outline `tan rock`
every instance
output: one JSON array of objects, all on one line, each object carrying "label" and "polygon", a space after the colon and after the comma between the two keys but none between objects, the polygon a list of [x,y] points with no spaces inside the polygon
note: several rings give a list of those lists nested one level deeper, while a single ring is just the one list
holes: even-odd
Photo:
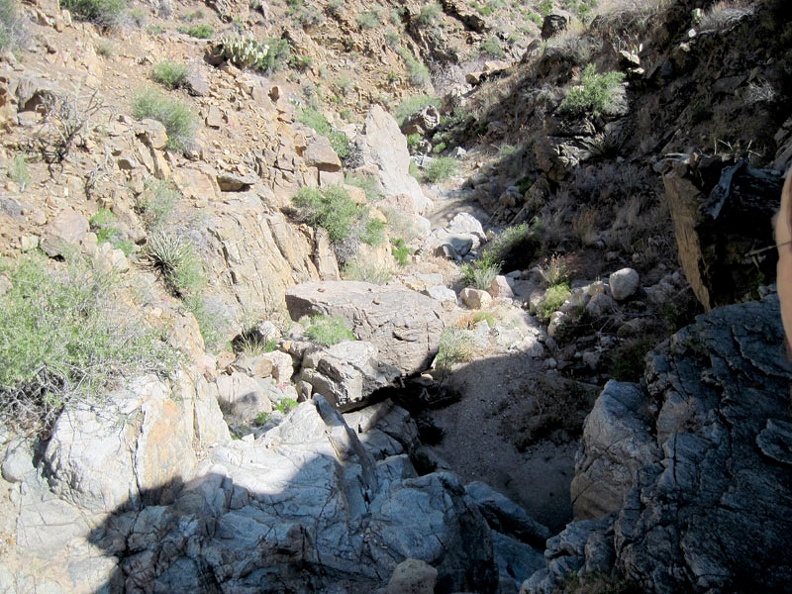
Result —
[{"label": "tan rock", "polygon": [[66,250],[79,246],[89,229],[89,223],[84,216],[71,209],[67,208],[59,213],[53,220],[48,223],[44,231],[44,239],[41,248],[51,257],[64,254]]},{"label": "tan rock", "polygon": [[481,290],[468,287],[460,291],[460,297],[465,305],[473,309],[480,309],[485,308],[492,304],[493,298],[488,292]]},{"label": "tan rock", "polygon": [[327,138],[323,136],[317,136],[307,147],[303,155],[303,157],[307,165],[316,167],[321,171],[335,172],[340,170],[342,166],[341,161]]},{"label": "tan rock", "polygon": [[388,584],[386,594],[433,594],[435,590],[435,586],[438,574],[437,570],[421,560],[411,558],[402,562],[396,567]]}]

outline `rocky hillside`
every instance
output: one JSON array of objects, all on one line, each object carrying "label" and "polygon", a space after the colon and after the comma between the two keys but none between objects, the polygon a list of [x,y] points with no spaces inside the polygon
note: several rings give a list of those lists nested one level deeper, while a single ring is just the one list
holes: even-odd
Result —
[{"label": "rocky hillside", "polygon": [[770,223],[791,158],[792,12],[782,1],[509,2],[207,1],[0,1],[0,593],[43,592],[564,592],[784,592],[790,577],[788,379],[774,280],[776,258]]}]

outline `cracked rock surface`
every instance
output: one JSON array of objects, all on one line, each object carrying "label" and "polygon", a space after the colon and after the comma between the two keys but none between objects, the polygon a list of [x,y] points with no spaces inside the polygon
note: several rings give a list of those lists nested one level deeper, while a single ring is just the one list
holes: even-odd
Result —
[{"label": "cracked rock surface", "polygon": [[[716,309],[681,331],[650,354],[648,369],[641,384],[608,383],[587,422],[576,471],[576,521],[562,534],[548,542],[548,567],[524,583],[522,592],[534,592],[554,584],[570,570],[584,572],[607,567],[612,564],[646,593],[670,594],[676,592],[787,592],[792,578],[792,563],[787,553],[792,542],[792,436],[789,423],[790,369],[784,350],[777,297],[771,296],[764,300]],[[586,533],[566,543],[576,524]],[[593,498],[588,495],[595,490],[608,497]],[[600,520],[593,527],[589,518]]]}]

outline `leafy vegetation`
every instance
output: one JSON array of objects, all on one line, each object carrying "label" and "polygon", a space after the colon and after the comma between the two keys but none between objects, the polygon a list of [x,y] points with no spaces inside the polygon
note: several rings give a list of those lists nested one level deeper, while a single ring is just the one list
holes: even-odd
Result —
[{"label": "leafy vegetation", "polygon": [[345,176],[345,184],[362,189],[366,195],[366,199],[370,202],[375,202],[383,198],[384,194],[380,183],[377,178],[371,175],[363,174],[356,174],[352,173]]},{"label": "leafy vegetation", "polygon": [[352,200],[348,192],[339,186],[330,186],[321,190],[317,189],[304,187],[300,189],[294,199],[294,204],[303,210],[303,215],[310,224],[320,226],[327,230],[332,242],[340,242],[350,237],[355,224],[365,217],[366,209]]},{"label": "leafy vegetation", "polygon": [[202,265],[191,244],[181,236],[159,231],[150,235],[146,244],[146,253],[151,263],[161,274],[168,290],[175,296],[181,298],[198,294],[205,285],[205,278]]},{"label": "leafy vegetation", "polygon": [[425,168],[423,174],[424,180],[429,182],[434,183],[446,180],[456,173],[459,167],[458,161],[452,157],[438,157],[433,159]]},{"label": "leafy vegetation", "polygon": [[413,55],[410,51],[405,48],[400,48],[398,52],[408,70],[411,83],[415,86],[421,87],[426,85],[432,80],[427,66]]},{"label": "leafy vegetation", "polygon": [[60,6],[70,11],[75,18],[93,23],[104,29],[111,29],[117,26],[121,18],[127,7],[126,0],[62,0]]},{"label": "leafy vegetation", "polygon": [[373,29],[378,27],[381,23],[380,13],[376,10],[368,10],[358,15],[357,22],[361,30]]},{"label": "leafy vegetation", "polygon": [[291,56],[291,46],[287,40],[278,38],[271,38],[259,41],[251,36],[230,35],[221,37],[214,45],[216,52],[239,68],[247,68],[264,72],[276,72],[287,67]]},{"label": "leafy vegetation", "polygon": [[33,254],[14,262],[3,262],[0,269],[10,282],[10,288],[0,298],[0,418],[15,425],[34,426],[48,425],[66,403],[96,398],[122,378],[138,372],[168,372],[176,364],[177,356],[144,321],[131,316],[128,308],[121,308],[113,294],[118,287],[117,276],[91,268],[87,261],[75,257],[57,270],[49,270],[44,256]]},{"label": "leafy vegetation", "polygon": [[322,113],[315,109],[309,107],[302,110],[298,116],[297,120],[311,128],[319,134],[328,138],[332,147],[341,160],[346,159],[349,155],[350,150],[349,145],[349,140],[343,132],[333,130],[328,120]]},{"label": "leafy vegetation", "polygon": [[142,119],[150,118],[161,122],[165,127],[168,138],[167,147],[174,150],[186,151],[192,143],[197,123],[188,106],[180,101],[169,98],[153,89],[146,89],[139,91],[132,99],[132,113],[135,118]]},{"label": "leafy vegetation", "polygon": [[20,191],[24,191],[26,187],[30,184],[31,178],[26,155],[20,152],[14,155],[9,164],[7,172],[8,177],[19,186]]},{"label": "leafy vegetation", "polygon": [[494,35],[484,40],[480,45],[479,50],[481,55],[497,59],[504,58],[505,54],[500,42]]},{"label": "leafy vegetation", "polygon": [[413,251],[407,245],[404,239],[399,237],[391,240],[391,253],[399,266],[402,267],[406,266],[410,263],[410,259]]},{"label": "leafy vegetation", "polygon": [[419,94],[410,96],[404,99],[395,109],[393,115],[400,127],[408,117],[413,114],[420,111],[426,107],[432,105],[436,107],[440,106],[441,102],[440,98],[425,94]]},{"label": "leafy vegetation", "polygon": [[197,24],[199,25],[183,26],[178,28],[179,31],[197,39],[210,39],[214,35],[214,31],[213,27],[207,24]]},{"label": "leafy vegetation", "polygon": [[481,290],[488,290],[495,279],[501,270],[501,263],[485,255],[482,258],[463,264],[461,270],[465,284]]},{"label": "leafy vegetation", "polygon": [[16,4],[15,0],[0,0],[0,52],[10,48],[15,45],[20,25],[20,21],[17,15]]},{"label": "leafy vegetation", "polygon": [[423,26],[430,26],[435,22],[442,11],[442,6],[438,3],[434,2],[429,4],[423,5],[416,18],[416,21]]},{"label": "leafy vegetation", "polygon": [[624,73],[613,71],[602,74],[597,74],[594,64],[588,64],[584,69],[581,75],[580,84],[569,89],[559,107],[560,112],[578,116],[588,114],[599,116],[613,106],[617,91],[619,90],[624,79]]},{"label": "leafy vegetation", "polygon": [[569,297],[571,293],[570,288],[568,283],[561,283],[548,288],[542,301],[537,308],[537,316],[545,323],[549,322],[552,314],[560,309],[561,307]]},{"label": "leafy vegetation", "polygon": [[144,190],[138,198],[136,204],[135,209],[143,221],[147,229],[154,230],[162,226],[169,221],[173,210],[182,195],[172,182],[165,180],[151,179],[145,185]]},{"label": "leafy vegetation", "polygon": [[152,69],[151,74],[152,79],[156,82],[171,90],[187,86],[188,69],[186,65],[168,60],[157,63]]},{"label": "leafy vegetation", "polygon": [[343,319],[339,317],[333,317],[322,315],[317,315],[310,318],[306,330],[306,335],[313,341],[324,346],[330,346],[345,341],[352,340],[356,340],[354,333],[347,327]]},{"label": "leafy vegetation", "polygon": [[525,222],[505,229],[486,244],[483,250],[484,256],[494,262],[501,263],[506,270],[513,270],[525,265],[535,255],[541,244],[533,227]]},{"label": "leafy vegetation", "polygon": [[130,255],[134,249],[134,244],[130,241],[124,238],[122,231],[115,226],[116,218],[112,211],[105,209],[101,209],[89,219],[90,229],[96,233],[98,243],[110,243],[114,248],[121,249],[126,256]]},{"label": "leafy vegetation", "polygon": [[443,332],[440,339],[438,353],[435,360],[435,365],[439,368],[447,368],[455,364],[467,362],[471,361],[475,355],[475,347],[472,334],[470,331],[455,327],[448,327]]}]

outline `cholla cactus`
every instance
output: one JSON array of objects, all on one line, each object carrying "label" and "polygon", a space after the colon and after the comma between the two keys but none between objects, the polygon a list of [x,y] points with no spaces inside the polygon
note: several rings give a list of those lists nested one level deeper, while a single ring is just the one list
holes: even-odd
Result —
[{"label": "cholla cactus", "polygon": [[235,36],[224,36],[217,42],[216,47],[224,58],[241,68],[249,68],[257,70],[266,70],[268,61],[269,46],[258,41],[250,36],[245,37]]}]

